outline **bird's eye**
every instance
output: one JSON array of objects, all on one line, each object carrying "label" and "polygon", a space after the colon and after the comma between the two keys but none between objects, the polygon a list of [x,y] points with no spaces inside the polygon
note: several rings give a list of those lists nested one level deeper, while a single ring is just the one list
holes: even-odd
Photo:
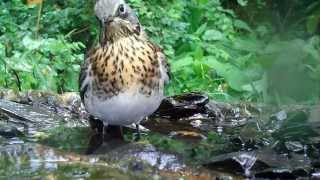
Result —
[{"label": "bird's eye", "polygon": [[123,4],[120,4],[118,10],[120,15],[126,14],[125,13],[125,8]]}]

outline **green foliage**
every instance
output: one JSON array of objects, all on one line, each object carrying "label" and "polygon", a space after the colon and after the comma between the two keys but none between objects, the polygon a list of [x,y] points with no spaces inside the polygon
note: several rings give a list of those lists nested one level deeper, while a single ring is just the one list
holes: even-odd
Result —
[{"label": "green foliage", "polygon": [[[153,41],[161,46],[166,54],[171,67],[172,80],[166,91],[170,95],[190,91],[204,91],[215,99],[224,100],[244,100],[270,102],[274,103],[311,102],[318,101],[320,94],[320,69],[319,64],[320,54],[319,30],[320,18],[320,3],[311,0],[303,1],[296,0],[292,1],[260,0],[249,1],[243,0],[234,1],[220,0],[182,0],[178,1],[166,0],[127,0],[136,11],[145,30]],[[88,50],[97,41],[98,25],[94,17],[93,9],[94,1],[76,0],[46,0],[39,17],[39,6],[28,7],[19,0],[1,2],[0,37],[0,82],[2,87],[25,90],[30,89],[43,89],[61,92],[77,90],[77,74],[85,51],[84,44]]]},{"label": "green foliage", "polygon": [[[36,26],[38,7],[28,7],[18,0],[10,2],[1,2],[0,6],[2,6],[0,25],[2,28],[0,32],[0,84],[5,87],[22,90],[33,89],[38,89],[63,92],[64,91],[77,91],[78,85],[77,83],[80,65],[83,59],[83,52],[84,45],[79,42],[72,42],[69,34],[65,35],[57,33],[64,28],[71,28],[62,23],[54,23],[52,12],[45,13],[41,16],[48,17],[49,21],[43,21],[42,27],[47,31],[41,32],[42,28]],[[68,10],[62,11],[62,15],[67,14]],[[62,22],[59,15],[56,20]],[[54,24],[49,25],[50,21]]]},{"label": "green foliage", "polygon": [[189,91],[205,91],[213,94],[221,95],[224,97],[228,96],[218,87],[225,81],[217,76],[214,70],[207,62],[210,54],[210,58],[227,58],[228,54],[214,43],[228,39],[232,37],[234,33],[232,16],[232,12],[227,11],[223,9],[218,0],[210,1],[202,0],[185,0],[173,2],[169,0],[155,1],[146,1],[132,0],[130,1],[137,10],[141,20],[146,30],[151,36],[155,42],[159,43],[163,47],[171,65],[171,72],[173,76],[171,84],[168,88],[168,94],[174,94]]},{"label": "green foliage", "polygon": [[[308,101],[316,101],[319,97],[319,80],[317,62],[319,58],[318,36],[314,35],[308,38],[299,38],[310,32],[315,33],[318,24],[317,18],[313,22],[301,21],[303,17],[317,17],[318,9],[319,3],[302,3],[295,1],[290,8],[299,10],[300,14],[288,14],[290,20],[278,26],[274,21],[263,17],[269,17],[276,12],[269,10],[271,5],[263,0],[251,1],[237,1],[238,4],[233,6],[234,10],[241,16],[248,17],[241,8],[252,8],[255,14],[261,21],[252,23],[251,18],[246,22],[236,17],[234,11],[224,9],[219,1],[202,1],[198,0],[173,2],[169,0],[153,1],[131,0],[132,5],[137,9],[142,23],[155,42],[162,45],[168,57],[171,67],[172,79],[170,85],[167,89],[168,94],[173,94],[190,91],[205,91],[215,99],[228,100],[245,100],[282,103]],[[308,12],[301,11],[297,8],[303,6],[308,7]],[[283,31],[285,35],[274,33],[279,29]],[[278,8],[276,13],[283,14],[282,8]],[[284,7],[283,3],[275,2],[273,4]],[[293,29],[283,29],[290,24]],[[281,71],[281,69],[291,69],[291,72]],[[292,55],[291,52],[296,52],[299,56]],[[276,79],[277,76],[285,77]],[[296,18],[296,22],[291,22]]]}]

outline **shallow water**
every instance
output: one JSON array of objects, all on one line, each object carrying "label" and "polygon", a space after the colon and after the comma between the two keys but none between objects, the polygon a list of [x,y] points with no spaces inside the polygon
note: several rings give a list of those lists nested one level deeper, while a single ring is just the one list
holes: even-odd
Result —
[{"label": "shallow water", "polygon": [[76,106],[78,100],[76,95],[71,94],[72,100],[65,100],[61,102],[72,102],[72,107],[65,103],[51,102],[46,99],[60,99],[55,97],[44,97],[36,103],[22,104],[0,99],[0,179],[11,177],[15,179],[64,179],[148,179],[152,178],[177,179],[182,176],[187,179],[238,178],[318,178],[320,173],[320,118],[320,106],[263,107],[244,104],[233,105],[214,102],[210,102],[204,97],[193,94],[176,98],[170,98],[155,115],[142,124],[152,132],[145,132],[142,139],[138,142],[132,141],[132,132],[129,128],[125,129],[126,141],[115,139],[104,141],[92,133],[89,128],[80,106]]}]

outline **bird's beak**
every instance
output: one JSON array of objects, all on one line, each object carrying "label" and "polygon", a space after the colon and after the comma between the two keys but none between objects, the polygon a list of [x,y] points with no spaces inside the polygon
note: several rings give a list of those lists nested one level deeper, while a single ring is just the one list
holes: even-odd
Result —
[{"label": "bird's beak", "polygon": [[107,26],[114,21],[114,17],[109,17],[105,19],[103,24],[106,26]]}]

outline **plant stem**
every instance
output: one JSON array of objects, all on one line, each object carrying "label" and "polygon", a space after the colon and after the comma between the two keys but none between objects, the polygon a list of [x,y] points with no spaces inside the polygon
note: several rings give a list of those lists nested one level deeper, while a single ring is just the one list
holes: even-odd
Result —
[{"label": "plant stem", "polygon": [[18,73],[14,70],[12,68],[12,71],[14,75],[16,78],[17,82],[16,83],[18,87],[19,91],[22,91],[20,78],[19,77]]},{"label": "plant stem", "polygon": [[39,5],[38,15],[37,19],[36,30],[36,37],[37,39],[39,35],[40,27],[41,16],[43,5],[43,0]]}]

